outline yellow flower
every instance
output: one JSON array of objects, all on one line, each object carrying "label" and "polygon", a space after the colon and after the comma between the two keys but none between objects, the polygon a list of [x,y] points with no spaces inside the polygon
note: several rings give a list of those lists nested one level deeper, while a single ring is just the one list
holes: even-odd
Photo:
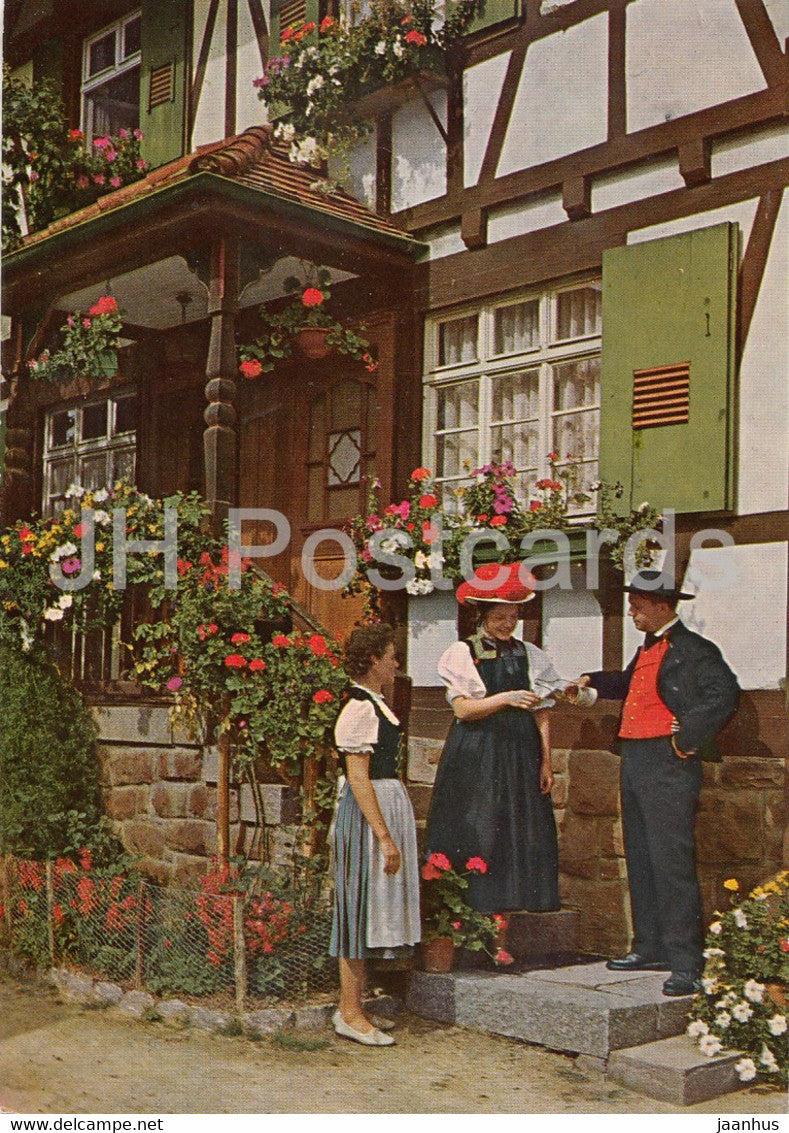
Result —
[{"label": "yellow flower", "polygon": [[0,569],[5,569],[8,567],[8,563],[0,558]]},{"label": "yellow flower", "polygon": [[105,544],[102,542],[100,542],[96,544],[95,550],[100,553],[103,552],[105,548]]},{"label": "yellow flower", "polygon": [[739,882],[734,878],[730,878],[723,882],[723,887],[728,890],[735,892],[739,890],[740,888]]}]

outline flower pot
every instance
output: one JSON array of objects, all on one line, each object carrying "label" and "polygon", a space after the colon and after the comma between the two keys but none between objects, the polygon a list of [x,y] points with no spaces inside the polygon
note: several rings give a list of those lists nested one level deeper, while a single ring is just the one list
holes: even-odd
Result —
[{"label": "flower pot", "polygon": [[766,990],[769,997],[776,1006],[784,1012],[787,1008],[788,1004],[787,997],[787,984],[781,981],[772,981],[766,983]]},{"label": "flower pot", "polygon": [[455,947],[450,936],[441,936],[422,941],[421,950],[423,966],[425,971],[440,973],[447,973],[451,971],[453,966]]},{"label": "flower pot", "polygon": [[330,352],[330,348],[326,341],[330,332],[330,328],[324,327],[305,326],[297,331],[295,337],[296,344],[301,353],[308,358],[315,360],[326,358]]}]

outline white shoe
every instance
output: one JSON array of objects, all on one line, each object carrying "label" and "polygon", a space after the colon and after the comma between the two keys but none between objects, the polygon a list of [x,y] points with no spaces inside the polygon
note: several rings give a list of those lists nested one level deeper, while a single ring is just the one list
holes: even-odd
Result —
[{"label": "white shoe", "polygon": [[373,1046],[385,1046],[394,1045],[395,1041],[393,1037],[374,1027],[368,1032],[362,1032],[355,1029],[346,1023],[338,1009],[331,1018],[336,1034],[364,1045]]}]

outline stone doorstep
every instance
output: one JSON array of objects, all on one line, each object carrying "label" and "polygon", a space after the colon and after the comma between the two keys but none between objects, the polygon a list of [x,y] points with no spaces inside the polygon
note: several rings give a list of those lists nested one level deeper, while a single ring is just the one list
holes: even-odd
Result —
[{"label": "stone doorstep", "polygon": [[605,964],[592,964],[518,974],[457,972],[443,975],[416,971],[412,977],[407,1005],[414,1013],[442,1021],[519,1039],[564,1052],[607,1058],[613,1050],[641,1045],[683,1032],[692,996],[669,999],[662,995],[663,973],[626,974],[626,980],[600,981]]},{"label": "stone doorstep", "polygon": [[746,1084],[740,1081],[735,1069],[735,1064],[741,1056],[738,1052],[729,1052],[709,1058],[702,1053],[695,1042],[685,1034],[654,1042],[613,1051],[607,1064],[607,1079],[638,1093],[676,1105],[686,1106],[696,1104],[742,1088]]},{"label": "stone doorstep", "polygon": [[181,729],[173,731],[170,726],[168,706],[137,704],[133,705],[98,705],[92,709],[98,729],[100,741],[147,746],[170,746],[174,744],[186,747],[195,746]]}]

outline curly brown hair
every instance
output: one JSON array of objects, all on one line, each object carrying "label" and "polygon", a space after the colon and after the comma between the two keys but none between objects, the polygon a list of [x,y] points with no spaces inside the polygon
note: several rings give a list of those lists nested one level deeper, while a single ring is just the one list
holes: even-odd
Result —
[{"label": "curly brown hair", "polygon": [[344,650],[344,666],[351,679],[357,679],[367,673],[374,661],[383,657],[389,645],[394,644],[394,630],[386,623],[375,623],[358,627],[351,632],[346,640]]}]

